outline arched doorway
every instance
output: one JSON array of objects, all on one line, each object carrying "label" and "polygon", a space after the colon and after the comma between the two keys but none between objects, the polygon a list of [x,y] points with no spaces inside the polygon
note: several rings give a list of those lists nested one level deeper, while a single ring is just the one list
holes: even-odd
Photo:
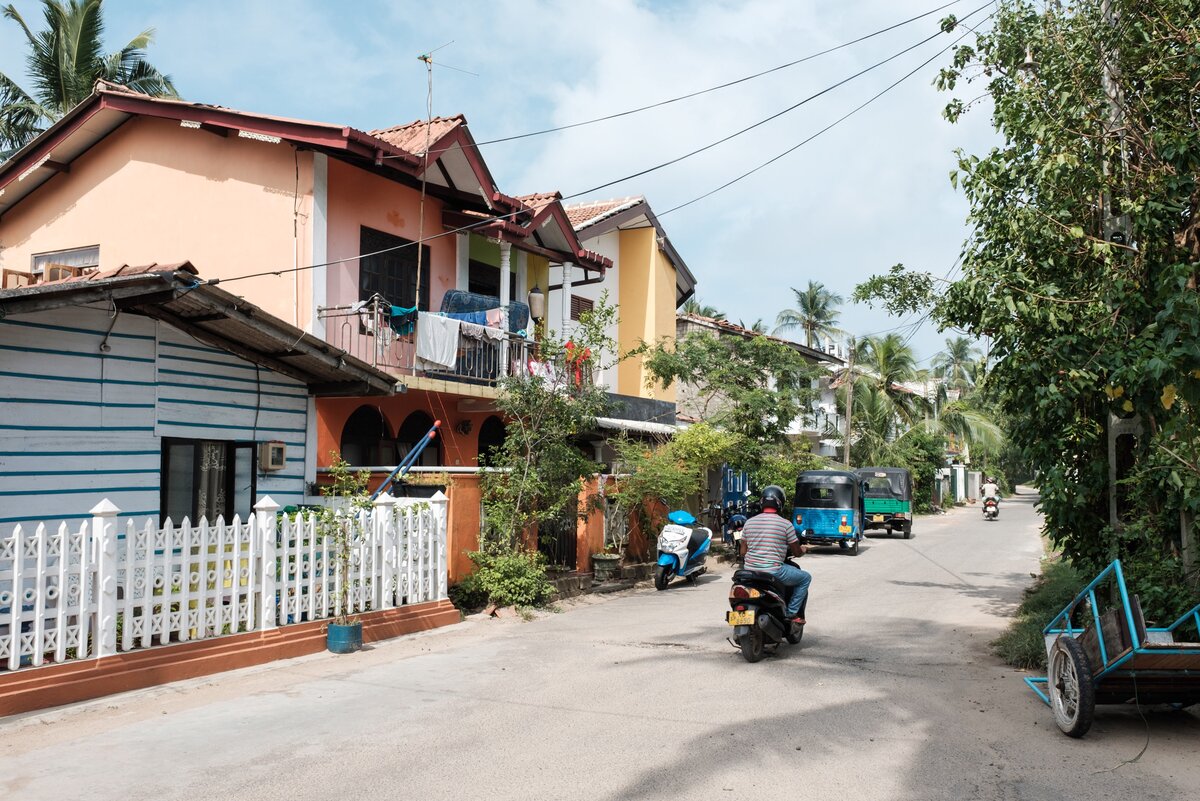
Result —
[{"label": "arched doorway", "polygon": [[480,467],[493,466],[493,461],[490,457],[492,451],[502,446],[506,438],[506,426],[499,416],[494,415],[487,418],[480,427],[478,438],[478,463]]},{"label": "arched doorway", "polygon": [[[398,451],[398,459],[402,460],[417,444],[423,438],[433,425],[434,419],[423,411],[413,411],[404,421],[397,432],[396,443]],[[440,434],[429,442],[415,462],[414,466],[432,467],[442,465],[442,451],[441,438]]]},{"label": "arched doorway", "polygon": [[396,442],[391,435],[388,423],[378,408],[374,406],[364,405],[354,411],[344,425],[339,445],[342,458],[349,464],[356,467],[371,466],[386,466],[395,464],[397,460]]}]

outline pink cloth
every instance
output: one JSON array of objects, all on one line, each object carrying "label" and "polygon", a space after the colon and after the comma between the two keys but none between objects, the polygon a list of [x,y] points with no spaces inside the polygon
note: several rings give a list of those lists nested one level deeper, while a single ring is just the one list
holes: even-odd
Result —
[{"label": "pink cloth", "polygon": [[495,327],[501,327],[503,323],[503,314],[501,309],[497,308],[495,309],[489,309],[485,311],[488,326]]}]

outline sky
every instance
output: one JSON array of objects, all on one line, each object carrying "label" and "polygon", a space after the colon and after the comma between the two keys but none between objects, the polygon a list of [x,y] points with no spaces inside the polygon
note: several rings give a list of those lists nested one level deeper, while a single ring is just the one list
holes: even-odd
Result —
[{"label": "sky", "polygon": [[[966,235],[967,202],[948,182],[958,148],[981,154],[995,143],[987,105],[980,104],[953,126],[940,113],[950,97],[933,89],[932,79],[951,56],[947,52],[856,115],[748,178],[676,212],[662,213],[714,189],[806,139],[919,65],[959,35],[945,35],[709,151],[619,184],[586,191],[693,151],[778,112],[932,35],[945,13],[964,17],[984,0],[963,0],[950,8],[862,43],[736,86],[620,119],[481,147],[501,190],[512,195],[554,190],[588,200],[645,195],[698,282],[697,297],[747,325],[795,305],[790,289],[816,280],[846,297],[840,327],[858,336],[901,327],[925,365],[951,334],[848,301],[857,283],[898,263],[943,277],[952,270]],[[376,129],[425,117],[428,85],[420,55],[434,49],[433,113],[466,115],[475,140],[483,142],[591,119],[707,88],[801,58],[936,8],[950,0],[438,0],[358,0],[354,4],[306,0],[105,0],[106,50],[115,50],[146,27],[157,29],[149,60],[172,77],[184,98],[244,110]],[[14,22],[0,19],[0,70],[26,87],[23,34]],[[14,6],[36,30],[43,26],[40,1],[15,0]],[[969,20],[986,28],[987,8]]]}]

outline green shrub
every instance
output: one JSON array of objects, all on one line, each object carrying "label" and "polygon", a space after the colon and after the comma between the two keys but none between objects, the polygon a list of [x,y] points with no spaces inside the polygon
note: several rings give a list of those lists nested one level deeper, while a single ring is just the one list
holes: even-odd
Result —
[{"label": "green shrub", "polygon": [[471,573],[458,583],[451,586],[448,591],[449,599],[462,613],[469,613],[479,610],[487,604],[488,596],[481,584],[477,573]]},{"label": "green shrub", "polygon": [[1015,667],[1025,669],[1046,669],[1046,654],[1042,630],[1078,593],[1088,582],[1076,570],[1063,560],[1045,562],[1042,574],[1026,592],[1025,597],[1017,611],[1015,619],[1004,633],[992,644],[995,651],[1005,662]]},{"label": "green shrub", "polygon": [[473,575],[480,593],[484,595],[489,603],[499,606],[531,607],[545,605],[552,597],[556,589],[546,578],[546,560],[542,554],[535,552],[516,551],[497,553],[473,552],[469,554],[477,569]]}]

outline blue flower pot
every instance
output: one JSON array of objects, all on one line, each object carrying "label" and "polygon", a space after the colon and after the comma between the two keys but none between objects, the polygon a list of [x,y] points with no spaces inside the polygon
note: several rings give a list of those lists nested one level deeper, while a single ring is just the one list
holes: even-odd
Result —
[{"label": "blue flower pot", "polygon": [[351,653],[362,648],[362,622],[350,623],[342,626],[331,622],[327,627],[327,649],[331,652],[337,654]]}]

